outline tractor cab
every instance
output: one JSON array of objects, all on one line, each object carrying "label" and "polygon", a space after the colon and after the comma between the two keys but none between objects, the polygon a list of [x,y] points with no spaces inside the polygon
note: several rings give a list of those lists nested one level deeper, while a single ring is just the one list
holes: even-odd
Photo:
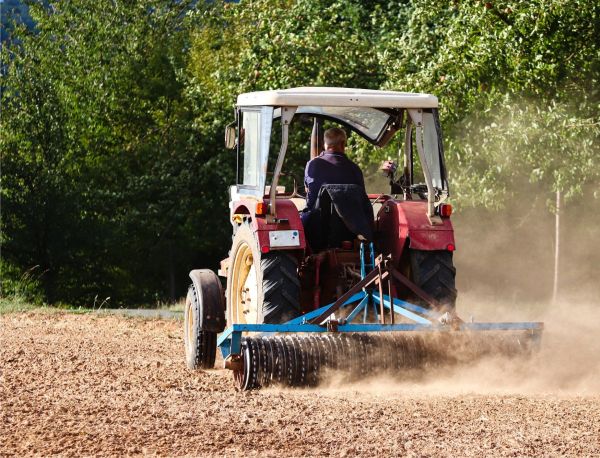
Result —
[{"label": "tractor cab", "polygon": [[[255,92],[239,95],[236,108],[236,121],[226,128],[226,145],[237,150],[237,181],[231,188],[231,202],[245,198],[264,202],[268,210],[266,219],[276,220],[278,200],[290,199],[300,211],[305,203],[302,176],[304,169],[296,166],[294,171],[288,168],[286,160],[291,132],[297,124],[306,123],[307,118],[313,121],[310,155],[306,155],[304,164],[322,151],[322,127],[324,123],[339,126],[359,136],[376,147],[385,147],[399,131],[404,135],[402,146],[398,151],[399,168],[396,162],[388,164],[386,171],[391,180],[391,189],[378,190],[377,194],[395,194],[405,200],[427,200],[425,211],[432,224],[438,223],[442,204],[448,197],[448,184],[445,170],[437,97],[430,95],[383,91],[317,87]],[[288,176],[293,177],[294,185],[288,190],[280,185],[281,179]],[[274,131],[277,124],[281,132]],[[279,145],[273,142],[277,137]]]},{"label": "tractor cab", "polygon": [[[413,265],[411,251],[426,252],[428,271],[442,264],[448,272],[442,283],[432,285],[443,306],[454,307],[454,270],[451,261],[454,239],[447,206],[448,190],[436,96],[388,91],[316,87],[243,93],[237,99],[234,122],[226,128],[225,145],[237,151],[237,181],[230,189],[230,214],[235,239],[228,258],[221,263],[220,275],[227,277],[227,322],[279,323],[321,306],[324,301],[334,300],[360,279],[361,245],[373,254],[391,257],[398,268],[425,276],[419,265]],[[391,186],[368,195],[366,206],[358,200],[355,206],[345,205],[345,215],[340,214],[341,202],[352,197],[337,194],[338,202],[330,202],[320,222],[321,244],[309,236],[301,220],[301,213],[306,205],[303,178],[305,163],[321,153],[324,125],[342,127],[349,134],[356,134],[376,148],[387,146],[396,135],[402,135],[396,161],[387,161],[384,170]],[[350,222],[361,212],[371,216],[372,230],[353,231]],[[286,284],[268,300],[273,284]],[[308,125],[312,129],[307,138],[297,134]],[[273,263],[279,267],[265,272]]]}]

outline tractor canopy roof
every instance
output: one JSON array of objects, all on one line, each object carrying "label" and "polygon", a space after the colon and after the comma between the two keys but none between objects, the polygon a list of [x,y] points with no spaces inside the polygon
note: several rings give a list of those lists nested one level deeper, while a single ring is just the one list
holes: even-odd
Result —
[{"label": "tractor canopy roof", "polygon": [[401,126],[402,114],[404,110],[419,109],[435,109],[439,106],[437,97],[427,94],[362,89],[327,87],[303,87],[286,89],[252,92],[239,95],[236,103],[240,108],[253,109],[257,107],[275,107],[273,118],[279,118],[281,114],[281,107],[295,107],[295,114],[312,116],[337,122],[352,130],[376,146],[384,146]]},{"label": "tractor canopy roof", "polygon": [[438,98],[428,94],[348,88],[326,87],[301,87],[287,89],[262,91],[240,94],[237,99],[237,106],[309,106],[332,107],[361,107],[384,108],[438,108]]}]

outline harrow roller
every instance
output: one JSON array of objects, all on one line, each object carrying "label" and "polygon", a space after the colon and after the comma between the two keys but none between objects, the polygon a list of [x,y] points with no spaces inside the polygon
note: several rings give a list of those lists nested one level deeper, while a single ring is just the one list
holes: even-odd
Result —
[{"label": "harrow roller", "polygon": [[321,335],[308,333],[289,335],[268,335],[243,337],[241,343],[241,361],[233,376],[239,390],[248,390],[275,385],[297,387],[318,385],[329,371],[339,372],[349,379],[358,379],[379,373],[401,374],[410,371],[447,364],[468,363],[488,354],[513,356],[528,354],[531,348],[527,334],[482,336],[471,333],[342,333]]},{"label": "harrow roller", "polygon": [[315,335],[260,336],[242,338],[242,360],[239,369],[235,371],[235,379],[239,389],[248,390],[275,384],[293,387],[304,386],[315,386],[321,381],[326,370],[338,370],[353,378],[365,377],[377,371],[388,371],[406,369],[428,364],[429,360],[421,350],[422,338],[418,336],[371,336],[359,333],[354,333],[349,335],[342,334],[321,336]]}]

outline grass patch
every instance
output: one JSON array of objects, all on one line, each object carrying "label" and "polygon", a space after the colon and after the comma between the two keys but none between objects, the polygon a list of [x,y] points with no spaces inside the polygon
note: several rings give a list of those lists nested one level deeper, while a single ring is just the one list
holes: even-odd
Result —
[{"label": "grass patch", "polygon": [[[32,311],[43,313],[57,313],[64,312],[80,314],[104,312],[118,314],[123,308],[106,307],[106,304],[98,304],[94,307],[84,307],[61,303],[49,305],[44,303],[41,304],[31,300],[20,294],[11,294],[4,296],[0,296],[0,315],[15,313],[31,312]],[[133,313],[131,315],[136,315],[135,311],[139,310],[140,312],[149,311],[154,312],[158,318],[162,312],[177,313],[183,313],[185,305],[183,301],[175,303],[170,303],[162,302],[151,305],[139,305],[130,309]]]},{"label": "grass patch", "polygon": [[24,298],[17,296],[13,296],[11,297],[0,297],[0,315],[15,313],[31,312],[32,311],[44,313],[58,313],[62,312],[75,313],[89,313],[93,311],[91,308],[75,307],[65,304],[59,304],[51,306],[46,304],[36,304],[28,301]]},{"label": "grass patch", "polygon": [[40,308],[40,306],[27,302],[24,298],[18,297],[0,297],[0,315],[30,311]]},{"label": "grass patch", "polygon": [[185,302],[180,302],[165,306],[160,308],[166,310],[173,312],[179,312],[183,313],[185,308]]}]

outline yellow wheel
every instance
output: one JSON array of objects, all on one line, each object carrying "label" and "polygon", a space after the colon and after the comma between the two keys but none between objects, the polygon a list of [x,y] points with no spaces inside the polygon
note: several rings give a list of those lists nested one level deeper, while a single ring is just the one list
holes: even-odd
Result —
[{"label": "yellow wheel", "polygon": [[300,284],[298,277],[296,257],[284,251],[275,251],[265,254],[261,253],[254,235],[248,224],[242,224],[236,231],[230,253],[230,261],[227,282],[227,325],[240,324],[282,323],[300,315],[300,304],[299,300]]}]

